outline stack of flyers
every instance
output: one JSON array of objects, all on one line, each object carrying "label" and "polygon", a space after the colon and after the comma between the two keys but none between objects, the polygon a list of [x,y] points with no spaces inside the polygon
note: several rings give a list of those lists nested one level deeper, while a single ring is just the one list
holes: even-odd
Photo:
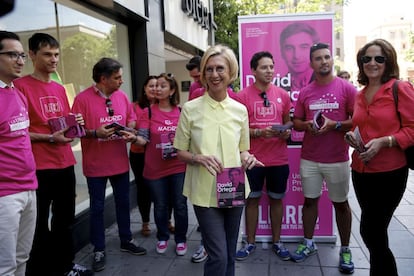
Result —
[{"label": "stack of flyers", "polygon": [[76,118],[74,114],[69,114],[66,116],[64,116],[56,118],[52,118],[48,120],[48,123],[51,129],[52,133],[68,128],[63,135],[68,138],[79,138],[85,136],[86,134],[84,127],[80,125],[77,123]]},{"label": "stack of flyers", "polygon": [[243,167],[234,167],[230,168],[225,168],[222,173],[217,174],[216,179],[217,203],[219,208],[225,208],[243,206],[245,205],[245,173]]},{"label": "stack of flyers", "polygon": [[364,152],[366,151],[365,144],[363,141],[359,131],[359,127],[358,126],[354,129],[354,133],[356,144],[356,150],[360,153]]},{"label": "stack of flyers", "polygon": [[322,110],[318,110],[314,115],[313,120],[313,128],[316,130],[320,130],[320,129],[323,125],[325,121],[323,116],[322,115],[323,111]]},{"label": "stack of flyers", "polygon": [[293,124],[289,123],[287,123],[283,125],[277,124],[273,125],[272,128],[272,129],[276,131],[283,132],[287,130],[287,129],[291,129],[293,126]]}]

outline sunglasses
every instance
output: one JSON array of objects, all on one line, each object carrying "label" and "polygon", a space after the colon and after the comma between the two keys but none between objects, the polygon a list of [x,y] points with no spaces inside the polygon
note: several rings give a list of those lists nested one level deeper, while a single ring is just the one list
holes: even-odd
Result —
[{"label": "sunglasses", "polygon": [[113,116],[114,115],[114,111],[112,107],[112,101],[110,99],[106,99],[105,105],[106,103],[106,109],[109,116]]},{"label": "sunglasses", "polygon": [[269,107],[270,105],[270,103],[267,96],[266,92],[262,92],[260,95],[264,101],[263,103],[265,107]]},{"label": "sunglasses", "polygon": [[383,56],[373,56],[375,57],[369,56],[362,56],[361,61],[365,64],[369,63],[372,59],[373,57],[375,61],[375,62],[381,64],[383,64],[385,62],[386,58]]}]

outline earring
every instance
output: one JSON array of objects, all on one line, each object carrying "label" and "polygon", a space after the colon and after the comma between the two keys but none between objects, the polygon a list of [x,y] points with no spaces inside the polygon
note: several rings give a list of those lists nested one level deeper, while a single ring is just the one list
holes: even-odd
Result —
[{"label": "earring", "polygon": [[170,101],[173,97],[173,95],[169,95],[169,96]]}]

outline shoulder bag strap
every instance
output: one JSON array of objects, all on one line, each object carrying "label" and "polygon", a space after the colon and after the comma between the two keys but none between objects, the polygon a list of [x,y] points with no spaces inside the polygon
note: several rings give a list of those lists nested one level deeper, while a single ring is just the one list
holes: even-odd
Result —
[{"label": "shoulder bag strap", "polygon": [[398,110],[398,86],[399,80],[396,80],[393,84],[392,89],[394,100],[396,110],[400,123],[401,126],[401,118],[400,114]]}]

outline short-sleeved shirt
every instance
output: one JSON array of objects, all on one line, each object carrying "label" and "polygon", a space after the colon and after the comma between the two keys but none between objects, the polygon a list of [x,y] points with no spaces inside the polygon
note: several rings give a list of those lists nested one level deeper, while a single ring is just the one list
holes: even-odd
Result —
[{"label": "short-sleeved shirt", "polygon": [[[313,120],[314,115],[318,110],[322,110],[323,114],[328,118],[334,121],[342,121],[347,120],[353,115],[354,104],[357,91],[353,85],[347,81],[337,77],[335,77],[329,84],[321,85],[314,81],[302,89],[299,95],[295,108],[294,117],[305,120]],[[344,140],[344,132],[340,131],[329,131],[320,135],[313,135],[309,132],[305,132],[302,148],[301,158],[311,161],[323,163],[329,163],[344,162],[349,160],[348,144]]]},{"label": "short-sleeved shirt", "polygon": [[[137,119],[136,129],[139,129],[139,127],[143,119],[144,113],[144,109],[139,106],[139,104],[135,103],[132,104],[132,105],[136,115]],[[131,152],[138,153],[143,153],[145,152],[145,148],[144,146],[140,146],[136,144],[131,143],[130,150]],[[148,113],[146,113],[147,115],[148,117]]]},{"label": "short-sleeved shirt", "polygon": [[[106,99],[102,94],[95,86],[91,86],[78,94],[75,98],[73,106],[73,112],[82,114],[85,122],[85,129],[98,129],[103,125],[107,125],[116,122],[122,125],[126,126],[130,123],[136,121],[136,115],[129,100],[124,92],[120,90],[113,92],[109,97],[112,103],[112,107],[114,111],[114,115],[110,116],[107,111],[106,103]],[[83,171],[85,176],[90,177],[99,177],[116,175],[129,171],[129,163],[127,149],[125,141],[120,137],[115,134],[107,138],[95,138],[87,137],[81,138],[81,142],[83,158]]]},{"label": "short-sleeved shirt", "polygon": [[[202,96],[186,103],[183,106],[174,142],[174,147],[180,150],[188,151],[195,154],[209,155],[213,155],[220,159],[225,168],[236,167],[241,167],[240,152],[248,150],[250,146],[249,138],[248,117],[246,107],[240,103],[227,96],[223,101],[219,102],[215,101],[207,93]],[[204,207],[217,207],[216,182],[216,178],[207,171],[203,166],[187,164],[183,194],[188,197],[193,204]],[[249,182],[245,182],[247,188]]]},{"label": "short-sleeved shirt", "polygon": [[29,133],[29,118],[26,98],[15,88],[6,88],[0,87],[0,102],[4,104],[0,113],[0,197],[9,195],[25,191],[37,189],[37,180],[35,172],[36,167],[32,151]]},{"label": "short-sleeved shirt", "polygon": [[177,158],[176,152],[172,146],[180,114],[180,108],[175,105],[171,111],[167,112],[160,110],[158,104],[153,104],[151,107],[151,119],[148,114],[149,110],[150,109],[146,108],[142,117],[139,128],[149,130],[149,141],[146,145],[145,156],[145,164],[143,174],[144,178],[153,180],[158,179],[166,176],[184,172],[186,168],[185,163]]},{"label": "short-sleeved shirt", "polygon": [[197,82],[192,82],[189,89],[189,100],[194,99],[196,96],[193,95],[195,91],[201,88],[203,88],[203,86],[201,82],[199,81],[195,81]]},{"label": "short-sleeved shirt", "polygon": [[[259,91],[256,86],[252,85],[236,94],[238,100],[247,107],[249,118],[249,128],[262,129],[276,124],[283,125],[283,118],[288,115],[291,108],[291,101],[288,93],[284,90],[272,84],[266,93],[266,94],[270,104],[268,107],[264,106],[264,100],[260,94],[265,91]],[[276,166],[288,164],[288,153],[286,140],[275,137],[269,138],[260,137],[251,140],[251,148],[249,152],[255,155],[256,158],[265,164],[265,166]]]},{"label": "short-sleeved shirt", "polygon": [[[51,129],[48,123],[49,119],[65,116],[70,113],[70,108],[65,89],[64,87],[55,81],[45,82],[35,79],[30,74],[14,81],[15,86],[25,95],[28,101],[30,123],[29,132],[45,134],[51,134]],[[60,143],[36,142],[31,144],[36,163],[37,170],[52,169],[60,169],[73,166],[76,162],[70,143]]]}]

